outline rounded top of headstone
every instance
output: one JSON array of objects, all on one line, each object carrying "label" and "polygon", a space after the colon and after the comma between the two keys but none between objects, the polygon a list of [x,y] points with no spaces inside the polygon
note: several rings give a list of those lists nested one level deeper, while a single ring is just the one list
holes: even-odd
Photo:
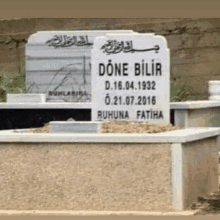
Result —
[{"label": "rounded top of headstone", "polygon": [[167,40],[164,36],[155,34],[154,37],[155,37],[159,40],[164,43],[164,46],[168,48]]},{"label": "rounded top of headstone", "polygon": [[137,52],[138,55],[143,52],[147,52],[149,55],[153,52],[156,52],[158,55],[161,54],[167,53],[169,50],[167,43],[167,41],[165,37],[152,33],[143,34],[137,33],[128,33],[116,34],[113,33],[102,36],[99,36],[94,39],[94,44],[97,46],[93,47],[93,49],[94,50],[102,51],[105,56],[110,54],[115,54],[115,57],[120,55],[123,54],[118,52],[121,51],[127,54]]}]

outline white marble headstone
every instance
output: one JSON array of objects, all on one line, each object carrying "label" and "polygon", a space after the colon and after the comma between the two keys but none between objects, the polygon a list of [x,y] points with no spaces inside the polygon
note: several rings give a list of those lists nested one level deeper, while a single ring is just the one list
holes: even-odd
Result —
[{"label": "white marble headstone", "polygon": [[40,31],[30,36],[26,45],[26,74],[25,79],[28,90],[28,93],[39,93],[46,94],[46,102],[52,102],[58,100],[70,102],[91,102],[91,50],[93,47],[93,42],[96,37],[104,35],[108,33],[133,33],[133,30],[107,30],[109,31],[102,30],[98,31],[94,30],[95,31]]},{"label": "white marble headstone", "polygon": [[115,35],[111,34],[95,38],[92,54],[92,121],[101,121],[117,119],[122,120],[144,121],[157,122],[162,124],[170,122],[170,108],[169,104],[170,94],[170,56],[165,37],[152,34],[123,34]]}]

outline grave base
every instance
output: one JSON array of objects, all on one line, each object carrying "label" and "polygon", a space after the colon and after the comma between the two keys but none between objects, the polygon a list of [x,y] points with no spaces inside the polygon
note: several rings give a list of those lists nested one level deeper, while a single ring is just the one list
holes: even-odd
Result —
[{"label": "grave base", "polygon": [[193,202],[197,201],[197,196],[205,196],[218,189],[218,136],[220,132],[219,128],[193,128],[155,134],[65,134],[61,133],[51,134],[16,133],[12,130],[0,132],[0,154],[2,158],[2,174],[3,178],[1,194],[5,196],[0,197],[1,209],[8,210],[56,210],[113,211],[160,211],[165,212],[186,210]]}]

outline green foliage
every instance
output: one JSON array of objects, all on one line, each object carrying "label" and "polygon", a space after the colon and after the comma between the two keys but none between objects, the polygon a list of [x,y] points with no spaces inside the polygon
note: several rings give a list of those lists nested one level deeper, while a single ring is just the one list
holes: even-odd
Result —
[{"label": "green foliage", "polygon": [[170,102],[178,102],[190,100],[195,100],[195,97],[191,95],[191,90],[189,86],[186,82],[184,83],[177,83],[173,80],[171,78],[170,87]]},{"label": "green foliage", "polygon": [[6,102],[6,97],[7,93],[11,94],[26,93],[27,91],[26,86],[23,77],[24,73],[25,75],[25,71],[24,67],[23,69],[21,68],[25,66],[24,65],[25,59],[24,52],[20,57],[19,61],[18,59],[17,62],[17,66],[18,72],[16,73],[7,72],[4,70],[0,71],[0,102]]},{"label": "green foliage", "polygon": [[6,102],[6,94],[9,93],[14,94],[23,93],[27,92],[26,87],[24,81],[22,77],[19,73],[11,73],[5,72],[4,70],[0,72],[0,102]]}]

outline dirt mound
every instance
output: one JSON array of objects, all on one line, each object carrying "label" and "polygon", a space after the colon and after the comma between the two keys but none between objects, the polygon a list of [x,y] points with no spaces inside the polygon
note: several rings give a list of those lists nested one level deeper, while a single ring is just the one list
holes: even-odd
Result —
[{"label": "dirt mound", "polygon": [[21,133],[25,132],[38,133],[49,133],[49,125],[45,125],[44,127],[36,128],[27,129],[22,131],[14,131],[16,132],[19,133],[17,132]]},{"label": "dirt mound", "polygon": [[115,120],[111,121],[108,121],[102,122],[101,127],[101,133],[156,133],[167,132],[177,130],[177,128],[176,128],[171,124],[170,123],[166,124],[151,123],[146,121],[126,121]]},{"label": "dirt mound", "polygon": [[[171,124],[170,123],[166,124],[151,123],[146,121],[142,122],[138,121],[126,121],[115,120],[111,121],[106,121],[101,123],[101,133],[150,133],[156,133],[167,132],[176,130],[178,129]],[[44,127],[27,129],[21,132],[43,133],[49,133],[49,127],[48,122]],[[72,120],[71,118],[66,121],[72,121],[73,119]]]}]

